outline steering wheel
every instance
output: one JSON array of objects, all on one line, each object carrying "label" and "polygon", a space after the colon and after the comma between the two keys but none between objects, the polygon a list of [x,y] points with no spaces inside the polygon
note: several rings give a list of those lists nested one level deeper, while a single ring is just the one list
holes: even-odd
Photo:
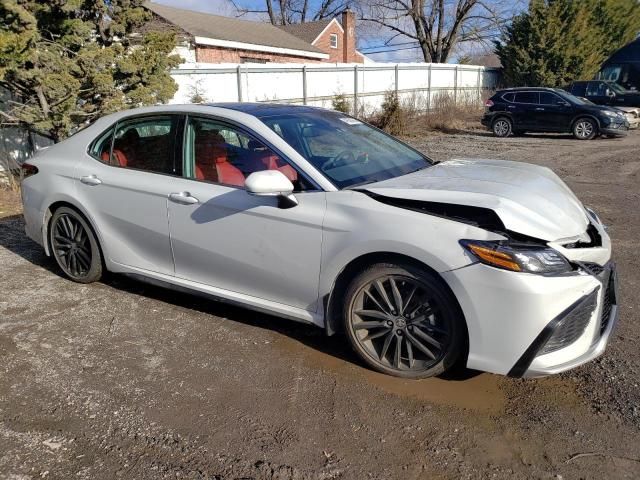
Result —
[{"label": "steering wheel", "polygon": [[339,154],[332,158],[324,162],[321,167],[323,171],[328,169],[337,167],[349,164],[355,162],[355,158],[353,154],[350,150],[342,150]]}]

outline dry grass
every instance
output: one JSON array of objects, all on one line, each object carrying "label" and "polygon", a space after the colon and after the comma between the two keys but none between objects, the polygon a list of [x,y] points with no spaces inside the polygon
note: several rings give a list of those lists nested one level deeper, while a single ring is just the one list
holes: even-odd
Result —
[{"label": "dry grass", "polygon": [[0,218],[6,217],[22,213],[22,206],[21,202],[19,189],[8,188],[6,187],[0,187]]},{"label": "dry grass", "polygon": [[445,92],[435,94],[429,106],[426,99],[416,96],[399,99],[394,91],[389,91],[385,96],[385,100],[380,111],[363,119],[394,135],[407,137],[418,136],[429,131],[440,131],[450,133],[473,130],[481,128],[479,120],[483,110],[483,102],[479,102],[475,93],[468,95],[461,94],[456,98]]}]

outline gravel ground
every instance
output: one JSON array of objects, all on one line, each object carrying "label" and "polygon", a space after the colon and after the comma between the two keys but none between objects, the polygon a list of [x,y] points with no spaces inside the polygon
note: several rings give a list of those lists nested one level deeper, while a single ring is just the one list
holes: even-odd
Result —
[{"label": "gravel ground", "polygon": [[[114,478],[265,479],[601,478],[640,478],[640,351],[640,299],[635,294],[640,278],[640,261],[635,253],[640,232],[638,173],[640,169],[640,133],[622,139],[579,142],[563,136],[533,136],[496,140],[476,131],[467,134],[433,135],[409,141],[435,158],[474,157],[513,159],[546,165],[554,169],[610,226],[620,273],[622,305],[620,325],[605,356],[568,374],[537,380],[516,380],[468,371],[440,379],[407,381],[376,374],[361,365],[339,337],[327,339],[321,330],[112,276],[103,282],[83,287],[63,279],[41,249],[24,237],[22,218],[13,215],[0,222],[0,478],[110,479]],[[10,202],[0,191],[0,206]]]}]

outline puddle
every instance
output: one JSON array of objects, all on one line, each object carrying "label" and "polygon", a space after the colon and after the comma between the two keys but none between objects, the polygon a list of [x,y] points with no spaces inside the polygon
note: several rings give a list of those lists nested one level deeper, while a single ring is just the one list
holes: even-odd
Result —
[{"label": "puddle", "polygon": [[505,393],[501,387],[502,377],[485,373],[479,373],[468,378],[453,379],[433,378],[421,380],[407,380],[379,373],[358,364],[355,355],[352,356],[353,360],[341,358],[348,347],[336,349],[336,354],[322,352],[288,337],[282,337],[273,344],[290,356],[301,359],[308,368],[328,370],[338,375],[349,377],[356,381],[363,381],[390,394],[435,404],[491,414],[502,412],[506,401]]}]

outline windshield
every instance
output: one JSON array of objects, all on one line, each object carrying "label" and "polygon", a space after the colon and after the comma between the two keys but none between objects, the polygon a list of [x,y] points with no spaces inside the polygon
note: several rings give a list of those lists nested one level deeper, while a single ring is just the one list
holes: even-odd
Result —
[{"label": "windshield", "polygon": [[341,189],[388,179],[410,173],[432,165],[428,158],[394,138],[356,119],[334,111],[318,111],[259,117],[261,121],[283,138],[287,143],[312,164],[334,184]]},{"label": "windshield", "polygon": [[564,99],[569,102],[574,104],[581,105],[586,105],[593,103],[584,98],[575,96],[574,95],[563,90],[557,89],[553,90]]}]

